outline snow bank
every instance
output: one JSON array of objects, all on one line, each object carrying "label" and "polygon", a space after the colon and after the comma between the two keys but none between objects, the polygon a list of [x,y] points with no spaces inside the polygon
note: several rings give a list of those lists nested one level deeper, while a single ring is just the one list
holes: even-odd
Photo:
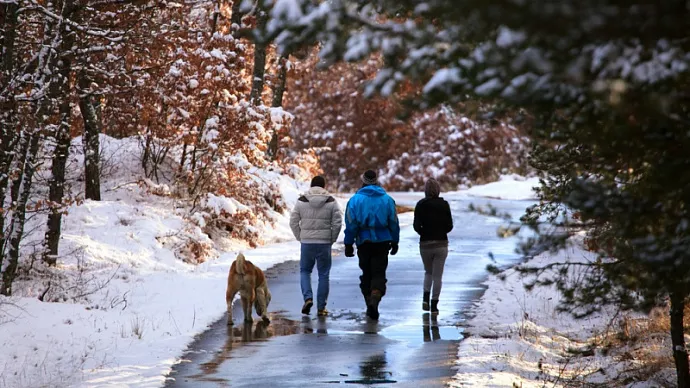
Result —
[{"label": "snow bank", "polygon": [[[599,371],[607,367],[611,360],[599,353],[586,357],[568,357],[568,350],[583,350],[590,340],[608,329],[607,325],[614,317],[613,312],[575,321],[570,315],[554,312],[561,296],[554,287],[536,287],[530,293],[523,288],[523,280],[516,271],[508,270],[505,282],[492,275],[486,283],[488,288],[473,310],[474,317],[468,321],[466,333],[470,336],[460,343],[456,367],[458,372],[449,386],[456,387],[476,386],[481,387],[542,387],[546,385],[557,387],[569,385],[568,379],[582,380],[586,377],[589,383],[602,383],[608,380]],[[557,261],[594,259],[594,255],[578,247],[572,247],[555,254],[542,254],[531,261],[529,266],[540,266]]]},{"label": "snow bank", "polygon": [[[468,189],[441,193],[442,197],[449,200],[461,198],[474,197],[481,197],[493,199],[512,200],[518,201],[527,200],[531,200],[536,198],[533,188],[539,185],[538,178],[526,178],[515,174],[510,175],[502,175],[498,181],[482,185],[477,185]],[[424,192],[420,191],[411,191],[409,192],[390,192],[394,197],[399,205],[414,207],[417,201],[424,198]]]},{"label": "snow bank", "polygon": [[[225,308],[224,297],[227,271],[237,252],[223,253],[219,259],[194,266],[164,259],[171,253],[161,250],[164,255],[136,258],[129,256],[122,257],[122,261],[132,261],[132,265],[108,269],[99,281],[104,281],[107,275],[114,276],[107,286],[92,296],[89,304],[43,303],[34,298],[14,298],[10,300],[15,306],[0,306],[9,319],[1,325],[0,345],[4,351],[0,355],[0,387],[75,386],[90,387],[113,386],[141,387],[159,386],[164,383],[164,377],[194,337],[223,315]],[[286,260],[296,260],[299,256],[299,244],[291,242],[262,248],[245,253],[250,260],[264,269]]]},{"label": "snow bank", "polygon": [[467,190],[462,191],[462,193],[472,196],[493,198],[497,199],[514,200],[527,200],[536,198],[533,188],[539,185],[539,178],[527,178],[514,174],[510,175],[502,175],[497,182],[490,183],[485,185],[475,186]]}]

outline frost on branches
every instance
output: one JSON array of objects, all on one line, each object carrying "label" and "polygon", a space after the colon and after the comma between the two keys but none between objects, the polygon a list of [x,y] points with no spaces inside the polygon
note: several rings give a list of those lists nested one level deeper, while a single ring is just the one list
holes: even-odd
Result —
[{"label": "frost on branches", "polygon": [[[139,133],[142,140],[142,165],[148,178],[159,180],[171,180],[185,187],[177,193],[189,200],[193,209],[200,207],[206,211],[208,220],[193,219],[212,233],[250,241],[253,245],[261,242],[257,226],[262,223],[272,223],[271,212],[285,210],[276,184],[257,175],[258,169],[304,176],[302,166],[313,168],[313,161],[303,159],[303,154],[288,155],[285,151],[271,161],[266,158],[267,147],[274,131],[284,136],[291,123],[292,116],[285,112],[250,103],[247,98],[252,83],[247,71],[252,65],[249,44],[234,37],[230,24],[230,10],[226,4],[219,11],[221,15],[210,23],[214,10],[208,2],[165,9],[158,16],[162,22],[152,36],[142,36],[143,43],[153,54],[133,56],[128,66],[143,69],[136,88],[129,94],[113,104],[110,119],[124,127],[131,124],[130,115],[121,113],[134,101],[139,118],[129,133]],[[208,205],[208,198],[213,195],[228,198],[244,204],[242,209],[231,212]]]},{"label": "frost on branches", "polygon": [[[175,198],[177,210],[206,216],[202,219],[188,217],[196,228],[205,228],[210,235],[221,229],[227,237],[260,244],[258,229],[271,225],[286,206],[277,183],[285,174],[301,179],[319,170],[313,151],[295,152],[288,150],[292,115],[249,102],[252,41],[232,35],[238,31],[231,29],[232,3],[217,4],[209,1],[117,4],[109,2],[60,0],[50,3],[24,1],[3,3],[0,18],[0,196],[4,200],[0,222],[0,271],[2,275],[1,294],[11,295],[13,281],[34,268],[36,257],[52,267],[72,254],[60,246],[62,225],[70,207],[87,199],[95,201],[125,182],[113,182],[111,154],[104,152],[103,134],[122,141],[139,166],[130,177],[149,194]],[[187,235],[200,243],[187,248],[191,263],[205,260],[208,241],[195,232]],[[209,205],[210,195],[235,200],[245,206],[233,212]],[[267,145],[275,133],[282,144],[277,154],[267,159]],[[130,147],[129,138],[140,145],[137,153]],[[83,156],[76,166],[72,156],[76,154]],[[82,134],[79,144],[72,141]]]},{"label": "frost on branches", "polygon": [[409,124],[415,130],[408,149],[398,157],[389,160],[385,167],[381,169],[381,179],[384,184],[397,190],[420,190],[426,180],[430,177],[436,178],[445,187],[454,188],[461,184],[469,185],[481,182],[490,182],[497,179],[501,174],[516,173],[525,174],[528,170],[526,159],[529,145],[529,138],[517,127],[503,123],[496,123],[492,125],[474,121],[445,106],[415,115]]}]

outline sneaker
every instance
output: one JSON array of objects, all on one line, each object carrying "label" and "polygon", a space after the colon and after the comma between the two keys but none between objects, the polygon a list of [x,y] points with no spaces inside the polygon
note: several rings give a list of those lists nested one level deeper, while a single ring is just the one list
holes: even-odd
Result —
[{"label": "sneaker", "polygon": [[325,317],[328,316],[329,312],[326,308],[318,310],[317,315],[317,316],[321,317]]},{"label": "sneaker", "polygon": [[309,315],[310,313],[311,307],[313,306],[313,302],[312,299],[307,299],[304,303],[301,312],[303,313],[301,314]]}]

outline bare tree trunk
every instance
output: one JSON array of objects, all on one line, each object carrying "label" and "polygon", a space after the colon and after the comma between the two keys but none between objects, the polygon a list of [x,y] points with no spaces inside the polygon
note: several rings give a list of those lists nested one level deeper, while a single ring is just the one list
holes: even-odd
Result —
[{"label": "bare tree trunk", "polygon": [[[254,54],[254,64],[252,86],[250,97],[250,101],[255,105],[263,105],[262,96],[265,76],[266,56],[266,43],[261,40],[257,40],[255,43]],[[268,19],[268,13],[264,7],[263,0],[258,0],[256,7],[257,24],[256,27],[259,31],[265,30]]]},{"label": "bare tree trunk", "polygon": [[274,88],[273,92],[272,107],[282,107],[283,99],[284,94],[286,90],[286,86],[288,70],[288,56],[281,56],[278,61],[278,70],[277,81]]},{"label": "bare tree trunk", "polygon": [[217,26],[218,19],[220,14],[220,9],[222,5],[222,0],[219,0],[214,6],[213,14],[211,24],[211,36],[212,34],[212,37],[216,30]]},{"label": "bare tree trunk", "polygon": [[685,388],[690,388],[690,368],[684,335],[684,311],[686,295],[682,292],[673,292],[670,296],[671,305],[670,308],[670,319],[673,353],[677,375],[678,387]]},{"label": "bare tree trunk", "polygon": [[240,5],[241,7],[242,0],[233,0],[233,2],[231,10],[231,22],[233,29],[235,28],[239,29],[241,26],[243,14],[241,12]]},{"label": "bare tree trunk", "polygon": [[[54,101],[60,89],[61,81],[60,77],[65,68],[59,69],[58,53],[65,50],[65,44],[62,40],[67,34],[67,29],[62,19],[58,21],[47,19],[43,31],[43,43],[39,57],[40,68],[36,70],[36,74],[40,74],[40,79],[36,81],[36,85],[50,85],[47,97],[42,98],[37,104],[36,116],[38,120],[37,126],[23,135],[22,157],[15,162],[19,173],[12,187],[13,209],[10,230],[5,240],[9,242],[9,251],[5,258],[9,263],[2,274],[2,284],[0,288],[0,294],[11,295],[12,291],[12,284],[16,278],[26,217],[26,208],[30,197],[33,178],[36,168],[38,152],[42,137],[42,129],[45,125],[45,119],[54,113]],[[68,15],[65,11],[69,8],[50,3],[45,6],[54,14],[56,9],[62,9],[61,17]],[[63,77],[62,84],[69,85],[67,80]],[[65,120],[60,116],[61,121],[59,125],[64,125]],[[65,109],[69,112],[69,103]]]},{"label": "bare tree trunk", "polygon": [[14,131],[14,127],[3,129],[0,148],[0,235],[0,270],[2,266],[4,254],[4,243],[6,238],[5,233],[5,219],[8,208],[13,204],[6,205],[5,202],[6,193],[10,178],[10,169],[15,156],[16,151],[14,149],[18,142],[19,136],[16,135]]},{"label": "bare tree trunk", "polygon": [[41,135],[38,133],[33,133],[28,140],[28,150],[23,165],[23,172],[19,189],[20,194],[16,206],[14,210],[12,219],[11,232],[9,236],[9,243],[8,264],[2,275],[2,286],[0,289],[0,294],[7,296],[12,295],[12,283],[16,277],[20,252],[20,245],[24,229],[26,214],[26,208],[30,195],[32,182],[36,167],[36,163]]},{"label": "bare tree trunk", "polygon": [[[273,92],[272,107],[282,107],[284,93],[286,90],[286,85],[288,69],[288,56],[281,56],[278,61],[278,73],[277,78]],[[278,152],[278,135],[277,130],[274,129],[268,146],[267,153],[270,160],[275,160]]]},{"label": "bare tree trunk", "polygon": [[151,152],[151,138],[150,129],[147,131],[144,149],[142,156],[142,167],[144,170],[145,176],[148,177],[148,163],[150,158]]},{"label": "bare tree trunk", "polygon": [[[65,180],[66,164],[69,154],[71,140],[70,131],[70,115],[71,111],[70,100],[70,87],[71,57],[62,57],[54,88],[52,87],[48,97],[59,100],[59,122],[54,134],[56,144],[52,160],[51,170],[52,174],[49,183],[49,193],[50,213],[48,214],[47,231],[45,235],[45,248],[43,260],[50,265],[54,265],[57,259],[61,229]],[[63,52],[71,48],[74,41],[74,34],[68,30],[64,23],[60,28],[61,41],[59,52]],[[67,0],[63,8],[62,18],[68,18],[72,15],[73,3]]]},{"label": "bare tree trunk", "polygon": [[22,136],[21,135],[18,144],[19,148],[16,159],[16,171],[15,177],[12,181],[11,189],[10,204],[12,206],[16,206],[18,199],[24,172],[24,167],[29,147],[29,138],[26,134]]},{"label": "bare tree trunk", "polygon": [[0,81],[3,81],[2,85],[6,85],[12,75],[14,69],[15,53],[15,43],[17,31],[19,2],[15,3],[11,2],[0,6],[3,11],[2,19],[0,21],[3,31],[2,41],[0,42],[2,50],[0,53],[0,63],[2,71]]},{"label": "bare tree trunk", "polygon": [[182,154],[180,160],[180,164],[178,172],[181,176],[183,174],[184,168],[186,161],[188,144],[186,140],[185,140],[183,144]]},{"label": "bare tree trunk", "polygon": [[[10,202],[7,207],[7,210],[14,208],[16,206],[18,199],[24,172],[25,163],[30,143],[27,136],[18,136],[18,146],[19,148],[14,159],[16,164],[14,172],[14,179],[12,179],[12,184],[10,190]],[[6,236],[3,229],[3,237],[0,241],[0,255],[4,259],[9,239],[12,233],[12,223],[11,222],[9,232]],[[3,227],[4,227],[5,218],[3,216]],[[12,214],[14,217],[14,212]]]},{"label": "bare tree trunk", "polygon": [[[59,240],[61,232],[62,209],[63,205],[64,194],[66,162],[68,157],[71,138],[69,132],[69,124],[59,124],[55,137],[56,145],[53,156],[51,170],[52,174],[49,184],[49,190],[50,212],[48,215],[47,231],[45,237],[46,250],[43,258],[49,265],[55,265],[58,252]],[[69,106],[68,100],[60,104]],[[69,116],[69,107],[67,113]],[[62,113],[60,117],[64,117]]]},{"label": "bare tree trunk", "polygon": [[[6,206],[5,201],[6,192],[10,177],[10,170],[14,157],[17,143],[16,102],[13,97],[13,87],[7,87],[4,95],[0,95],[0,206],[1,210],[0,215],[0,272],[2,268],[4,255],[5,227]],[[3,33],[2,40],[0,44],[0,85],[9,85],[14,76],[15,66],[15,44],[17,31],[19,3],[8,3],[0,7],[4,11],[0,23]]]},{"label": "bare tree trunk", "polygon": [[89,94],[90,82],[86,73],[83,70],[79,75],[79,85],[80,91],[79,104],[84,124],[83,146],[84,154],[85,180],[85,198],[97,201],[101,201],[100,184],[100,170],[99,159],[100,152],[99,135],[101,132],[101,118],[99,113],[100,105],[98,100]]}]

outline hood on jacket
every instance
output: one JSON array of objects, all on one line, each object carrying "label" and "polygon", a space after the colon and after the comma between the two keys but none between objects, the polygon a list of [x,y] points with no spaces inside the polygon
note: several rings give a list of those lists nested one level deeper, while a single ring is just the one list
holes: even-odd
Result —
[{"label": "hood on jacket", "polygon": [[319,208],[324,206],[331,196],[329,192],[325,189],[317,186],[313,186],[307,191],[303,197],[307,199],[310,206],[315,208]]},{"label": "hood on jacket", "polygon": [[435,178],[431,178],[426,181],[425,186],[425,197],[428,198],[438,198],[441,190],[439,182],[434,179]]},{"label": "hood on jacket", "polygon": [[363,187],[357,191],[357,194],[361,194],[370,197],[377,197],[381,196],[386,195],[386,191],[380,186],[376,185],[368,185]]}]

